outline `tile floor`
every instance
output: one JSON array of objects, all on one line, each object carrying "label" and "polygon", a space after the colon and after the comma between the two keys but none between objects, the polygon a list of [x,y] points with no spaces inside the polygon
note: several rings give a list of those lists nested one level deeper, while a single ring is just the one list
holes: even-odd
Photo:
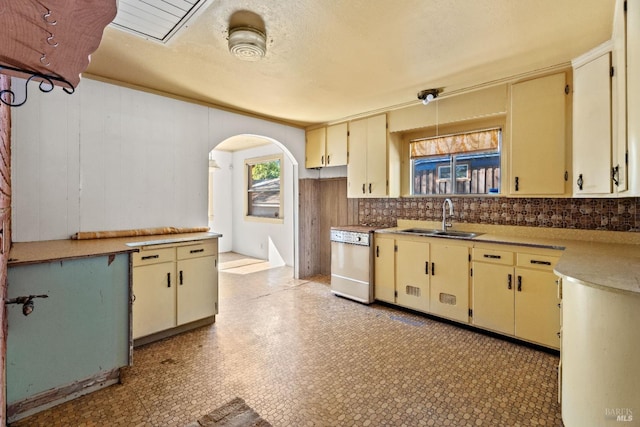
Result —
[{"label": "tile floor", "polygon": [[[134,353],[134,365],[123,372],[123,382],[16,422],[13,426],[184,426],[235,397],[241,398],[274,426],[562,426],[556,392],[558,356],[428,318],[375,304],[367,306],[331,295],[325,277],[314,280],[294,280],[291,268],[282,267],[245,273],[220,271],[220,311],[215,324],[136,349]],[[221,261],[238,261],[232,254],[222,254]]]}]

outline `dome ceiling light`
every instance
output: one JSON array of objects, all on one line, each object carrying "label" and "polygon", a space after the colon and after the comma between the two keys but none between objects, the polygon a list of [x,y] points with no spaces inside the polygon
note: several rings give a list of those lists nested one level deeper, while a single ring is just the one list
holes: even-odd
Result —
[{"label": "dome ceiling light", "polygon": [[249,27],[237,27],[235,28],[230,28],[228,40],[229,51],[237,58],[246,61],[259,61],[266,53],[266,35],[262,31]]}]

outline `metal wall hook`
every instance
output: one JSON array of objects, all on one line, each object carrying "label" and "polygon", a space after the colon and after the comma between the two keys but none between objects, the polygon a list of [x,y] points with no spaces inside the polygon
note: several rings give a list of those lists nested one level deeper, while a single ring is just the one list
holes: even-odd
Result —
[{"label": "metal wall hook", "polygon": [[46,53],[43,53],[40,59],[40,62],[45,66],[49,66],[50,64],[46,57]]},{"label": "metal wall hook", "polygon": [[43,14],[43,20],[49,25],[53,26],[57,25],[57,20],[50,21],[49,18],[50,18],[52,14],[51,10],[47,8],[47,13]]},{"label": "metal wall hook", "polygon": [[54,47],[58,47],[59,43],[54,41],[54,34],[48,31],[46,32],[50,35],[46,39],[48,45]]}]

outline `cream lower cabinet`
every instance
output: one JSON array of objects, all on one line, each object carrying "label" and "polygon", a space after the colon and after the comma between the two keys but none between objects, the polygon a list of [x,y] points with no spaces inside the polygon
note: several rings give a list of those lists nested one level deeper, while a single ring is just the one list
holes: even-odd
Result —
[{"label": "cream lower cabinet", "polygon": [[133,338],[136,339],[164,332],[189,323],[209,318],[217,314],[218,297],[217,240],[207,240],[202,242],[192,242],[174,245],[157,245],[143,246],[139,252],[133,254]]},{"label": "cream lower cabinet", "polygon": [[374,265],[374,275],[375,279],[374,288],[374,299],[390,303],[395,303],[395,240],[392,234],[376,234],[374,242],[375,246]]},{"label": "cream lower cabinet", "polygon": [[374,291],[375,299],[423,312],[429,313],[463,322],[468,322],[469,297],[469,245],[464,242],[455,242],[442,239],[431,239],[423,237],[410,237],[379,233],[375,237],[375,280]]},{"label": "cream lower cabinet", "polygon": [[552,270],[558,258],[556,251],[542,249],[538,251],[529,248],[530,252],[515,252],[523,249],[503,247],[497,245],[479,246],[473,248],[472,279],[472,323],[477,326],[553,348],[559,349],[560,312],[557,291],[556,277]]},{"label": "cream lower cabinet", "polygon": [[396,242],[397,249],[395,262],[396,268],[396,274],[395,278],[397,295],[396,298],[396,303],[402,306],[424,312],[429,312],[429,301],[430,297],[429,280],[429,256],[430,250],[429,243],[424,241],[397,239]]},{"label": "cream lower cabinet", "polygon": [[452,240],[445,243],[431,243],[430,296],[430,313],[467,323],[469,319],[469,283],[470,279],[469,262],[470,247],[465,243],[457,243]]}]

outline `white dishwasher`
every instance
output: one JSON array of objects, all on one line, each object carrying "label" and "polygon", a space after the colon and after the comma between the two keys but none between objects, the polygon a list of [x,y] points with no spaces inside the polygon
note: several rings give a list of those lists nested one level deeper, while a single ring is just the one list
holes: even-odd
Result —
[{"label": "white dishwasher", "polygon": [[331,227],[331,293],[366,304],[372,303],[374,299],[373,284],[373,228],[362,226]]}]

